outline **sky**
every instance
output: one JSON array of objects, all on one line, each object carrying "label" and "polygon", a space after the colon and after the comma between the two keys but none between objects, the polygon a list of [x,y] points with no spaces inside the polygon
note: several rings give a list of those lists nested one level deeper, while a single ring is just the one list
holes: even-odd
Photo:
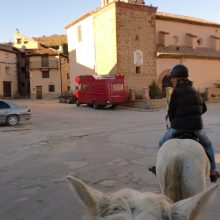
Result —
[{"label": "sky", "polygon": [[[13,35],[17,28],[20,32],[20,33],[28,37],[39,37],[44,35],[47,36],[55,34],[66,34],[65,26],[77,18],[84,14],[101,6],[101,0],[0,0],[0,5],[1,9],[0,16],[0,43],[5,42],[13,42]],[[152,5],[156,7],[158,12],[163,12],[170,13],[198,18],[220,23],[220,0],[149,0],[145,0],[145,5]]]}]

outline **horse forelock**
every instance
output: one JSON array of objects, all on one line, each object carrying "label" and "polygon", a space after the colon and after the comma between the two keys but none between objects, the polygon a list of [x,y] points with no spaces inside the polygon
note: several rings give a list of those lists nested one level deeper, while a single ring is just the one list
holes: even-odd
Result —
[{"label": "horse forelock", "polygon": [[[118,215],[124,217],[122,218],[128,220],[135,220],[140,214],[144,215],[148,219],[158,219],[167,220],[169,219],[167,209],[172,203],[170,199],[165,196],[152,193],[141,193],[133,190],[125,189],[116,193],[115,193],[106,199],[103,198],[102,202],[100,204],[100,219],[106,219],[114,217]],[[122,217],[119,217],[120,220]]]}]

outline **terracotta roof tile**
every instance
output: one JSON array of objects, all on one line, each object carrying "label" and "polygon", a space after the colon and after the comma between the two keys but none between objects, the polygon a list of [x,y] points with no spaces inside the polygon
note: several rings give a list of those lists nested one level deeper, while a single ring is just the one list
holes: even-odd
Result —
[{"label": "terracotta roof tile", "polygon": [[49,36],[38,37],[34,37],[32,38],[42,44],[49,46],[53,46],[67,44],[67,36],[65,35],[55,35],[57,34]]},{"label": "terracotta roof tile", "polygon": [[204,48],[199,48],[193,49],[189,47],[183,46],[172,46],[166,47],[159,45],[157,45],[157,56],[158,58],[167,57],[184,57],[197,58],[216,59],[220,59],[220,51],[212,50],[214,49]]},{"label": "terracotta roof tile", "polygon": [[196,18],[191,17],[187,16],[180,15],[168,13],[158,12],[156,12],[156,19],[161,20],[159,19],[164,20],[172,20],[181,21],[187,23],[193,23],[202,25],[211,26],[215,26],[220,27],[220,23],[209,21],[204,19]]},{"label": "terracotta roof tile", "polygon": [[13,46],[5,44],[0,44],[0,50],[7,51],[8,52],[17,53],[16,47],[15,49]]},{"label": "terracotta roof tile", "polygon": [[58,51],[44,46],[40,45],[38,49],[36,49],[26,50],[28,51],[28,55],[34,56],[35,54],[35,56],[44,54],[53,55],[58,55]]}]

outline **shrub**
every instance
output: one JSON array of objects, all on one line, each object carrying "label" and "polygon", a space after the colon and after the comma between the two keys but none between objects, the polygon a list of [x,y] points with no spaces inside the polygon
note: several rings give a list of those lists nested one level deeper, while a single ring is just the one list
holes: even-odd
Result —
[{"label": "shrub", "polygon": [[162,97],[162,92],[158,85],[156,83],[154,79],[151,84],[149,86],[149,95],[151,99],[158,99]]},{"label": "shrub", "polygon": [[216,84],[215,82],[215,87],[218,88],[220,88],[220,80],[217,80]]}]

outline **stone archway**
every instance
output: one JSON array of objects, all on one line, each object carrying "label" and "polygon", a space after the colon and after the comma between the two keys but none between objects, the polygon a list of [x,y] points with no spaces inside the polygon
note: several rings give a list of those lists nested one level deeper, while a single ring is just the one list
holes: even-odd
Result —
[{"label": "stone archway", "polygon": [[170,73],[170,69],[167,69],[163,71],[159,76],[158,80],[158,84],[162,90],[163,95],[165,96],[166,92],[166,88],[168,87],[172,87],[172,85],[169,74]]}]

